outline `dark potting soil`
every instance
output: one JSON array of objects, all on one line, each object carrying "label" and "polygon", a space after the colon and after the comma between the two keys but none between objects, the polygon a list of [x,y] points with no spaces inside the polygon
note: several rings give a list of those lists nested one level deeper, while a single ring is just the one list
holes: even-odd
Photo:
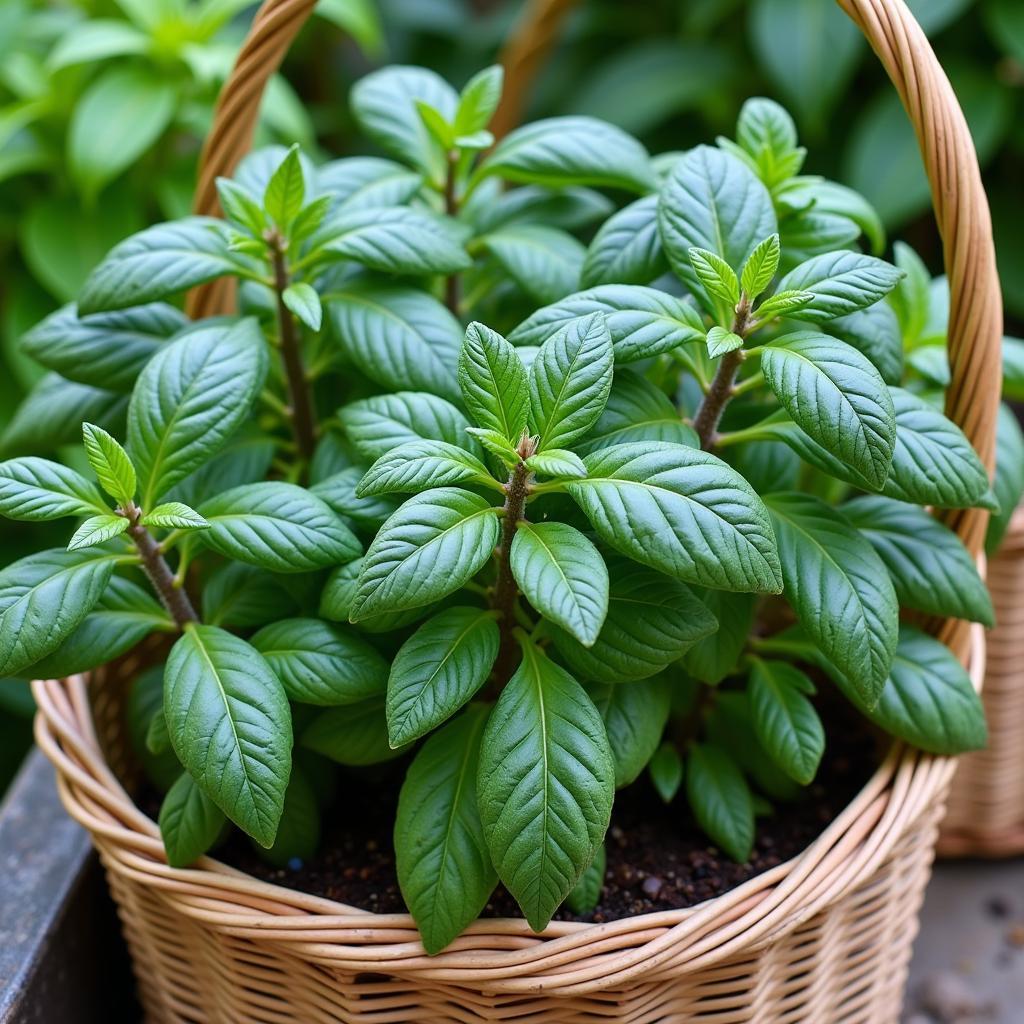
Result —
[{"label": "dark potting soil", "polygon": [[[600,903],[591,914],[575,915],[565,906],[557,912],[556,919],[600,922],[646,913],[688,907],[722,894],[800,853],[840,814],[866,782],[879,762],[878,745],[856,716],[847,710],[840,721],[826,721],[829,743],[816,780],[799,801],[775,804],[773,816],[759,819],[754,852],[748,863],[737,865],[702,837],[689,814],[682,792],[670,806],[661,801],[645,776],[618,794],[606,842],[607,868]],[[250,844],[237,833],[212,855],[258,878],[378,913],[405,912],[396,877],[392,837],[395,806],[405,767],[395,763],[382,780],[355,773],[341,777],[334,805],[326,810],[320,853],[293,869],[277,869],[260,860]],[[522,912],[500,884],[482,916],[520,917]]]}]

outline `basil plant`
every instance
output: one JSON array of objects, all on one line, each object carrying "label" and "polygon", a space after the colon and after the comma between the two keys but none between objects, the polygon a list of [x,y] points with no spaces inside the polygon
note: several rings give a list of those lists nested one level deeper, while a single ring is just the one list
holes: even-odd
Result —
[{"label": "basil plant", "polygon": [[[134,681],[128,720],[153,784],[166,791],[159,821],[171,865],[188,865],[218,842],[230,820],[280,865],[313,855],[334,773],[401,759],[406,774],[396,812],[395,851],[400,888],[430,953],[444,948],[480,913],[500,880],[539,932],[563,903],[584,913],[600,898],[606,833],[617,788],[653,784],[681,822],[741,862],[752,853],[756,816],[812,783],[827,743],[815,689],[835,686],[870,723],[926,750],[950,754],[984,744],[981,706],[958,660],[914,622],[916,612],[991,622],[990,599],[961,541],[922,508],[995,507],[985,469],[963,434],[903,372],[904,271],[878,258],[885,241],[872,208],[848,189],[807,174],[790,116],[766,99],[744,106],[735,139],[653,159],[623,131],[588,117],[558,118],[524,126],[495,145],[486,127],[500,97],[501,69],[485,69],[458,94],[429,71],[396,67],[371,74],[353,90],[355,118],[386,156],[352,157],[314,168],[297,150],[257,151],[219,188],[225,219],[191,218],[150,228],[118,245],[92,274],[78,302],[33,329],[25,343],[36,359],[73,379],[101,381],[125,399],[82,425],[83,448],[63,463],[27,456],[0,465],[0,513],[18,520],[76,519],[68,546],[30,555],[0,573],[0,675],[59,676],[96,668],[146,641],[154,667]],[[241,315],[188,322],[169,298],[219,277],[236,281]]]}]

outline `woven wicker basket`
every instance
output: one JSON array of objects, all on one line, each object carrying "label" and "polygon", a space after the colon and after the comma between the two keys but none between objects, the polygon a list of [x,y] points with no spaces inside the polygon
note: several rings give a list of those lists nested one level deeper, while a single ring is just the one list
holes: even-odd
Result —
[{"label": "woven wicker basket", "polygon": [[[883,1024],[897,1020],[916,921],[954,763],[896,745],[850,807],[800,856],[701,906],[596,925],[555,922],[539,937],[521,920],[480,920],[436,958],[427,958],[408,915],[378,915],[267,884],[205,857],[189,871],[168,868],[156,825],[135,807],[122,781],[129,778],[123,719],[124,688],[134,666],[122,663],[84,678],[36,682],[38,742],[57,767],[59,788],[67,810],[91,832],[119,907],[149,1021],[165,1024],[331,1024],[433,1024],[514,1021],[524,1024],[649,1024],[675,1022],[782,1024]],[[929,174],[952,290],[950,348],[953,377],[947,409],[991,466],[999,388],[1000,299],[988,211],[970,135],[949,83],[903,0],[838,0],[866,35],[893,80],[917,130]],[[266,0],[222,96],[203,164],[196,209],[214,210],[213,178],[230,171],[248,147],[261,90],[314,5],[314,0]],[[513,124],[530,71],[546,50],[570,0],[533,0],[509,52],[509,100],[499,123]],[[977,686],[983,673],[983,635],[963,623],[936,622],[933,629],[970,667]],[[982,546],[987,515],[972,509],[946,519],[975,555]],[[230,293],[214,286],[191,297],[193,314],[229,309]]]},{"label": "woven wicker basket", "polygon": [[997,626],[988,633],[985,678],[983,696],[990,733],[988,749],[960,758],[951,791],[948,812],[942,826],[938,851],[944,856],[973,856],[1004,857],[1024,854],[1024,505],[1015,514],[997,555],[989,562],[988,579],[995,607]]}]

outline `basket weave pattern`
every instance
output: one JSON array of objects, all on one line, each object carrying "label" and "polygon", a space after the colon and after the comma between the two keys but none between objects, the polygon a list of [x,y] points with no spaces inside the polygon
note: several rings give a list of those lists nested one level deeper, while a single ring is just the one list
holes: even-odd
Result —
[{"label": "basket weave pattern", "polygon": [[[799,856],[700,906],[595,925],[556,921],[539,937],[521,920],[479,920],[439,956],[426,957],[410,916],[375,914],[261,882],[206,857],[188,870],[168,868],[156,825],[136,808],[122,782],[130,779],[123,721],[124,691],[133,666],[121,662],[85,678],[36,682],[38,743],[57,766],[59,791],[69,812],[89,830],[100,853],[133,955],[148,1021],[164,1024],[459,1024],[513,1021],[523,1024],[665,1024],[695,1020],[710,1024],[884,1024],[896,1021],[917,917],[954,764],[897,745],[851,805]],[[987,205],[969,132],[945,75],[903,0],[837,0],[863,31],[890,75],[915,126],[930,177],[951,287],[950,362],[953,376],[947,408],[991,468],[999,389],[1000,299]],[[314,5],[314,0],[265,0],[225,89],[203,159],[196,211],[215,213],[214,178],[231,172],[248,147],[262,89]],[[520,110],[528,80],[572,0],[531,0],[509,49],[509,93]],[[967,664],[979,686],[985,657],[982,632],[962,623],[937,622],[933,628]],[[987,515],[972,509],[946,517],[974,555],[980,551]],[[193,293],[189,309],[197,316],[230,309],[231,291],[215,286]]]},{"label": "basket weave pattern", "polygon": [[941,855],[1002,857],[1024,853],[1024,653],[1024,506],[1015,514],[998,553],[989,563],[988,580],[995,608],[996,626],[987,636],[986,672],[983,695],[990,736],[987,749],[960,758],[950,796],[948,814],[943,824],[939,847]]}]

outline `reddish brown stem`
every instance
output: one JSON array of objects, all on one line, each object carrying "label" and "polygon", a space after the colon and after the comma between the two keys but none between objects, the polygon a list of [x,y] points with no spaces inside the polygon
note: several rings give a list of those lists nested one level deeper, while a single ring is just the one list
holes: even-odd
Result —
[{"label": "reddish brown stem", "polygon": [[175,578],[162,553],[159,545],[147,528],[139,522],[141,511],[133,505],[128,514],[131,524],[127,531],[142,558],[142,568],[161,602],[180,628],[191,622],[200,622],[199,617],[183,587],[176,584]]},{"label": "reddish brown stem", "polygon": [[[733,394],[736,377],[744,358],[743,349],[736,349],[723,355],[711,384],[692,422],[693,427],[698,435],[701,449],[707,451],[714,447],[718,427],[725,409]],[[744,295],[735,310],[732,332],[744,339],[751,325],[751,311],[749,299]]]},{"label": "reddish brown stem", "polygon": [[[459,209],[459,202],[456,190],[456,175],[459,156],[458,152],[453,150],[447,154],[447,169],[444,190],[444,201],[446,214],[451,217],[457,216]],[[460,294],[460,281],[458,273],[452,273],[445,278],[445,304],[454,317],[459,318]]]},{"label": "reddish brown stem", "polygon": [[530,472],[521,460],[512,472],[507,486],[502,526],[502,534],[497,577],[493,598],[493,608],[499,612],[500,646],[493,672],[494,685],[500,689],[511,677],[518,662],[519,645],[514,635],[516,624],[515,609],[519,591],[511,567],[511,549],[518,523],[524,520]]}]

